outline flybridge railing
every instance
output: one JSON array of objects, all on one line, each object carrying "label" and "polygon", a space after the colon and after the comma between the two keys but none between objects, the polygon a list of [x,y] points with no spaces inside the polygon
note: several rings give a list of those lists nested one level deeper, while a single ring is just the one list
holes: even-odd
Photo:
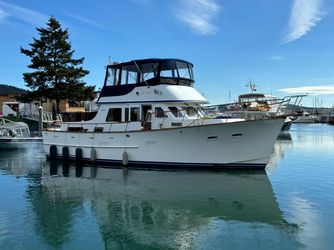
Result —
[{"label": "flybridge railing", "polygon": [[[281,104],[279,108],[280,110],[283,106],[284,105],[291,105],[291,110],[289,110],[290,114],[292,115],[296,115],[297,108],[300,107],[301,102],[304,97],[308,95],[306,94],[302,95],[299,95],[287,96],[282,99]],[[290,104],[290,102],[293,102],[293,104]]]}]

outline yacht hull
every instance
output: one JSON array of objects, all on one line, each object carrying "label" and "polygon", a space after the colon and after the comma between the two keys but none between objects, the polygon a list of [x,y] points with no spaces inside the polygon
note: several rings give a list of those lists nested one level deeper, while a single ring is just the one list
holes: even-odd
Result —
[{"label": "yacht hull", "polygon": [[[269,119],[267,120],[253,120],[229,123],[222,123],[206,125],[144,131],[114,132],[75,132],[51,130],[43,131],[43,139],[44,147],[47,157],[65,159],[69,159],[103,163],[120,164],[132,166],[153,168],[157,167],[186,168],[249,168],[263,169],[269,161],[273,146],[284,120],[280,119]],[[68,148],[68,155],[62,155],[64,146]],[[51,147],[56,148],[56,152],[50,151]],[[76,152],[79,147],[80,155]]]}]

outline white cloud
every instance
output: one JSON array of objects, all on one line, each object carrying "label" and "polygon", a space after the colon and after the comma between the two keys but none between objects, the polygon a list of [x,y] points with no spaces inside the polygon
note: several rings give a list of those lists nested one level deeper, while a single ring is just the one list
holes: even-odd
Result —
[{"label": "white cloud", "polygon": [[333,95],[334,93],[334,84],[330,84],[332,85],[325,85],[307,86],[297,87],[293,88],[289,88],[279,89],[279,91],[289,94],[303,94],[308,93],[306,94],[314,96],[321,95]]},{"label": "white cloud", "polygon": [[289,30],[288,35],[284,38],[284,43],[292,42],[307,34],[313,27],[317,25],[318,22],[320,22],[325,14],[321,9],[322,9],[323,0],[294,0],[290,16],[289,25]]},{"label": "white cloud", "polygon": [[0,21],[4,21],[5,20],[9,18],[7,17],[15,18],[27,23],[31,24],[35,26],[40,26],[46,23],[48,19],[48,16],[42,13],[26,8],[21,7],[16,5],[3,2],[0,2],[0,8],[1,6],[0,13]]},{"label": "white cloud", "polygon": [[[287,194],[290,199],[287,204],[294,220],[297,225],[302,225],[301,230],[298,231],[298,239],[299,237],[302,243],[310,249],[323,249],[327,248],[326,241],[323,236],[327,234],[325,234],[323,224],[323,220],[327,220],[322,216],[321,217],[321,212],[317,208],[316,204],[312,203],[311,201],[301,197],[296,193],[289,193]],[[312,145],[311,149],[314,150],[314,145]],[[309,143],[305,143],[306,145]],[[305,147],[305,145],[302,146]]]},{"label": "white cloud", "polygon": [[3,10],[0,8],[0,23],[4,22],[9,15],[7,14],[9,13],[7,13]]},{"label": "white cloud", "polygon": [[277,61],[281,61],[285,59],[283,56],[280,56],[276,55],[278,56],[273,56],[269,58],[270,60]]},{"label": "white cloud", "polygon": [[79,21],[99,28],[108,29],[108,27],[107,26],[90,19],[80,16],[73,14],[67,13],[68,16],[75,19]]},{"label": "white cloud", "polygon": [[193,31],[199,35],[206,35],[215,34],[218,28],[212,23],[212,19],[217,16],[222,7],[214,0],[180,0],[180,4],[178,5],[178,9],[176,12],[176,18],[180,20],[190,27]]}]

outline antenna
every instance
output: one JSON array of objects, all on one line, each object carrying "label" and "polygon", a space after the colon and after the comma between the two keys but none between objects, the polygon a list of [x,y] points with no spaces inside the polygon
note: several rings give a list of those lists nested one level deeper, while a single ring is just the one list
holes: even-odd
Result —
[{"label": "antenna", "polygon": [[253,85],[251,78],[248,83],[246,85],[247,89],[249,87],[251,91],[251,93],[254,93],[257,89],[256,90],[257,87],[254,83]]},{"label": "antenna", "polygon": [[109,61],[109,65],[113,64],[112,63],[111,57],[110,54],[108,59]]}]

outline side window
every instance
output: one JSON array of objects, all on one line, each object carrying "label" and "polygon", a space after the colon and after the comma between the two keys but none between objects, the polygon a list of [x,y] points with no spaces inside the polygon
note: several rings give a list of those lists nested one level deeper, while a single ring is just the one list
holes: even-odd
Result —
[{"label": "side window", "polygon": [[176,117],[182,117],[182,116],[181,112],[176,108],[178,107],[168,107],[172,114]]},{"label": "side window", "polygon": [[192,107],[187,107],[186,109],[186,113],[189,117],[193,117],[198,115],[196,110]]},{"label": "side window", "polygon": [[125,118],[124,116],[125,119],[124,120],[125,122],[129,122],[129,108],[125,108],[125,114],[124,112]]},{"label": "side window", "polygon": [[130,108],[130,121],[139,121],[139,108],[137,107],[134,107]]},{"label": "side window", "polygon": [[118,85],[119,83],[119,69],[111,68],[109,68],[107,72],[107,80],[106,85],[109,86]]},{"label": "side window", "polygon": [[119,71],[120,73],[119,69],[115,69],[113,72],[114,76],[114,85],[119,85],[120,81],[119,76]]},{"label": "side window", "polygon": [[120,83],[121,85],[128,84],[128,71],[123,69],[122,71],[121,69],[121,74]]},{"label": "side window", "polygon": [[145,81],[153,78],[156,77],[156,73],[154,72],[146,72],[148,73],[143,73],[143,75],[141,81]]},{"label": "side window", "polygon": [[155,117],[159,118],[163,118],[168,116],[166,115],[161,107],[156,107],[155,110]]},{"label": "side window", "polygon": [[122,109],[120,108],[110,108],[108,112],[108,114],[106,120],[108,122],[121,122],[121,113]]},{"label": "side window", "polygon": [[141,76],[141,81],[145,81],[153,78],[157,76],[157,73],[159,64],[157,63],[146,63],[141,65],[141,70],[143,74]]},{"label": "side window", "polygon": [[127,82],[128,84],[132,84],[137,83],[137,81],[138,73],[135,71],[128,71],[127,74],[128,74],[127,77]]}]

